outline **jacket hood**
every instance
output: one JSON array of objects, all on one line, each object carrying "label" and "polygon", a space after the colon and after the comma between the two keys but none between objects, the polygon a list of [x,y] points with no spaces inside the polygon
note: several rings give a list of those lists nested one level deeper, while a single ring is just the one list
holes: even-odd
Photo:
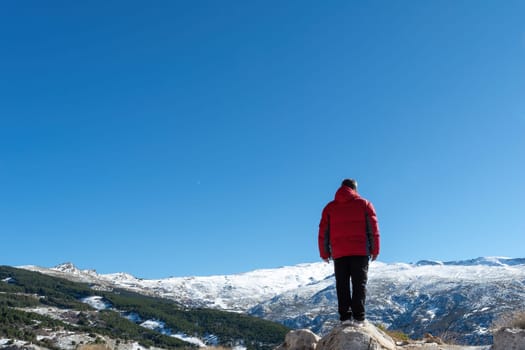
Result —
[{"label": "jacket hood", "polygon": [[356,191],[346,186],[341,186],[337,191],[335,195],[335,201],[340,202],[346,202],[354,199],[359,197],[359,196]]}]

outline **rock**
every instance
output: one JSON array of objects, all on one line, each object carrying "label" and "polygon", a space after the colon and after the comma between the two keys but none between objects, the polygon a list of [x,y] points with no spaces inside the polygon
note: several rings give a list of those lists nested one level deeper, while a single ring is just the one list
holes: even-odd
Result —
[{"label": "rock", "polygon": [[506,328],[502,328],[494,333],[493,338],[493,345],[492,350],[525,350],[525,329]]},{"label": "rock", "polygon": [[427,333],[426,333],[423,338],[423,340],[427,343],[433,343],[440,344],[444,344],[443,340],[441,338],[431,335],[433,334]]},{"label": "rock", "polygon": [[360,327],[346,326],[348,327],[339,326],[335,328],[327,335],[320,340],[316,350],[396,350],[396,345],[392,338],[369,323],[364,326]]},{"label": "rock", "polygon": [[274,349],[276,350],[315,350],[320,337],[315,334],[311,331],[307,329],[300,329],[298,330],[292,330],[286,334],[284,343]]}]

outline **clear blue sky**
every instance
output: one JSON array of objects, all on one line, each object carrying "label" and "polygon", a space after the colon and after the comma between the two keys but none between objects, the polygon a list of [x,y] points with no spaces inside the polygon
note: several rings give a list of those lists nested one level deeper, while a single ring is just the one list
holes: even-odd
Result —
[{"label": "clear blue sky", "polygon": [[524,257],[525,237],[525,3],[521,1],[384,1],[23,1],[5,1],[0,4],[0,264],[53,266],[66,261],[104,273],[125,271],[144,278],[231,273],[318,261],[317,230],[322,208],[331,200],[343,177],[355,177],[360,183],[360,193],[376,205],[382,237],[381,261],[452,260],[492,255]]}]

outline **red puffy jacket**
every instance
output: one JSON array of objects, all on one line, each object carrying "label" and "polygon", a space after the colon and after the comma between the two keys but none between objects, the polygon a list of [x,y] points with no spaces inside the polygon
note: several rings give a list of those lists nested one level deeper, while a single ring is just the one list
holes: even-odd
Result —
[{"label": "red puffy jacket", "polygon": [[362,256],[379,255],[380,242],[380,238],[376,214],[372,203],[359,196],[356,191],[346,186],[341,186],[336,192],[334,200],[327,204],[322,213],[322,217],[319,226],[319,231],[318,240],[320,255],[322,259],[327,259],[331,257],[335,259],[345,256]]}]

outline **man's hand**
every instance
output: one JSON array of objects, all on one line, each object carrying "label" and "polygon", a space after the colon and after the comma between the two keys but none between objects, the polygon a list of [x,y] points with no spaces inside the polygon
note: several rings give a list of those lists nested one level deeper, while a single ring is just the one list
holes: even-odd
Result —
[{"label": "man's hand", "polygon": [[374,261],[377,259],[378,255],[371,255],[371,260]]},{"label": "man's hand", "polygon": [[325,262],[328,263],[330,262],[330,259],[328,258],[322,260]]}]

